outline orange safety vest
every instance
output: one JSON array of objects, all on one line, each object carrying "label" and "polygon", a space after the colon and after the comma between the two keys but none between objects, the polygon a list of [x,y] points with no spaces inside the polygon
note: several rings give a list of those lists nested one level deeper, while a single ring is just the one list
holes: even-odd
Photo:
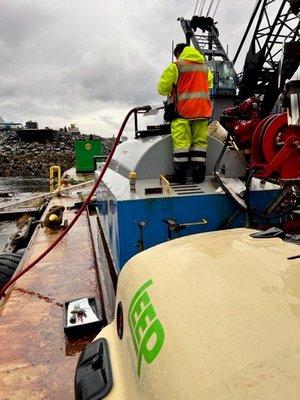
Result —
[{"label": "orange safety vest", "polygon": [[179,72],[179,76],[176,88],[176,105],[177,111],[181,117],[189,119],[198,118],[210,118],[212,115],[212,107],[209,95],[208,82],[208,67],[202,63],[198,63],[185,60],[178,60],[176,62]]}]

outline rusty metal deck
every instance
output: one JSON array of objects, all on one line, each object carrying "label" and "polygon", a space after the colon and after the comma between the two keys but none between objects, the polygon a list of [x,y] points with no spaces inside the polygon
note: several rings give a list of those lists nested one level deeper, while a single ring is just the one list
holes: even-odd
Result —
[{"label": "rusty metal deck", "polygon": [[[0,400],[74,399],[73,391],[74,373],[78,355],[84,344],[93,338],[86,338],[82,340],[68,340],[64,334],[63,325],[63,302],[82,297],[99,297],[99,292],[95,267],[95,263],[87,215],[83,214],[71,230],[50,254],[19,280],[0,309]],[[27,265],[46,249],[56,238],[59,233],[51,233],[43,228],[38,227],[32,239],[26,255],[25,265]],[[51,203],[67,206],[74,204],[79,199],[71,196],[54,199]],[[64,219],[72,220],[74,216],[74,210],[65,210]]]}]

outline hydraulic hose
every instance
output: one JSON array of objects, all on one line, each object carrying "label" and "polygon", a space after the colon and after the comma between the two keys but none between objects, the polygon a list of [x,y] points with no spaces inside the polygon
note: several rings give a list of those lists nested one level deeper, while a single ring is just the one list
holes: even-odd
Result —
[{"label": "hydraulic hose", "polygon": [[29,265],[22,269],[22,271],[15,275],[0,291],[0,300],[5,297],[7,289],[13,285],[18,279],[30,270],[40,261],[53,249],[56,247],[56,246],[72,228],[89,203],[97,188],[102,180],[105,173],[116,149],[129,118],[133,113],[140,111],[148,111],[152,108],[149,106],[145,106],[143,107],[137,107],[130,110],[126,116],[120,128],[117,136],[113,144],[112,148],[104,165],[101,170],[100,174],[93,187],[91,191],[82,205],[75,216],[70,223],[62,232],[56,240],[41,254],[32,262]]}]

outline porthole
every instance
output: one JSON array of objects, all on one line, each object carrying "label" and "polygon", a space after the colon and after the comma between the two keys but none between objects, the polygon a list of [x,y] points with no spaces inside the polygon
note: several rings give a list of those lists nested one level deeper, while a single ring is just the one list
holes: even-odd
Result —
[{"label": "porthole", "polygon": [[123,336],[124,323],[123,312],[123,307],[121,302],[119,302],[117,308],[116,318],[117,332],[118,338],[121,340]]}]

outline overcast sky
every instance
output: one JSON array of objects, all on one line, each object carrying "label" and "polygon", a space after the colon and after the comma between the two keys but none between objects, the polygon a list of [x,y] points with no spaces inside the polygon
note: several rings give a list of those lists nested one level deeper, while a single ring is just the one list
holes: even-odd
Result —
[{"label": "overcast sky", "polygon": [[[177,18],[181,16],[187,18],[191,18],[196,4],[195,0],[13,0],[0,0],[0,114],[4,119],[24,123],[28,120],[37,120],[43,126],[58,127],[76,123],[84,133],[97,133],[103,136],[110,136],[116,133],[121,122],[129,109],[136,105],[157,104],[164,100],[156,94],[157,82],[163,69],[171,62],[171,41],[184,42],[184,36]],[[216,17],[223,46],[229,45],[229,53],[233,55],[244,31],[256,0],[221,0]]]}]

